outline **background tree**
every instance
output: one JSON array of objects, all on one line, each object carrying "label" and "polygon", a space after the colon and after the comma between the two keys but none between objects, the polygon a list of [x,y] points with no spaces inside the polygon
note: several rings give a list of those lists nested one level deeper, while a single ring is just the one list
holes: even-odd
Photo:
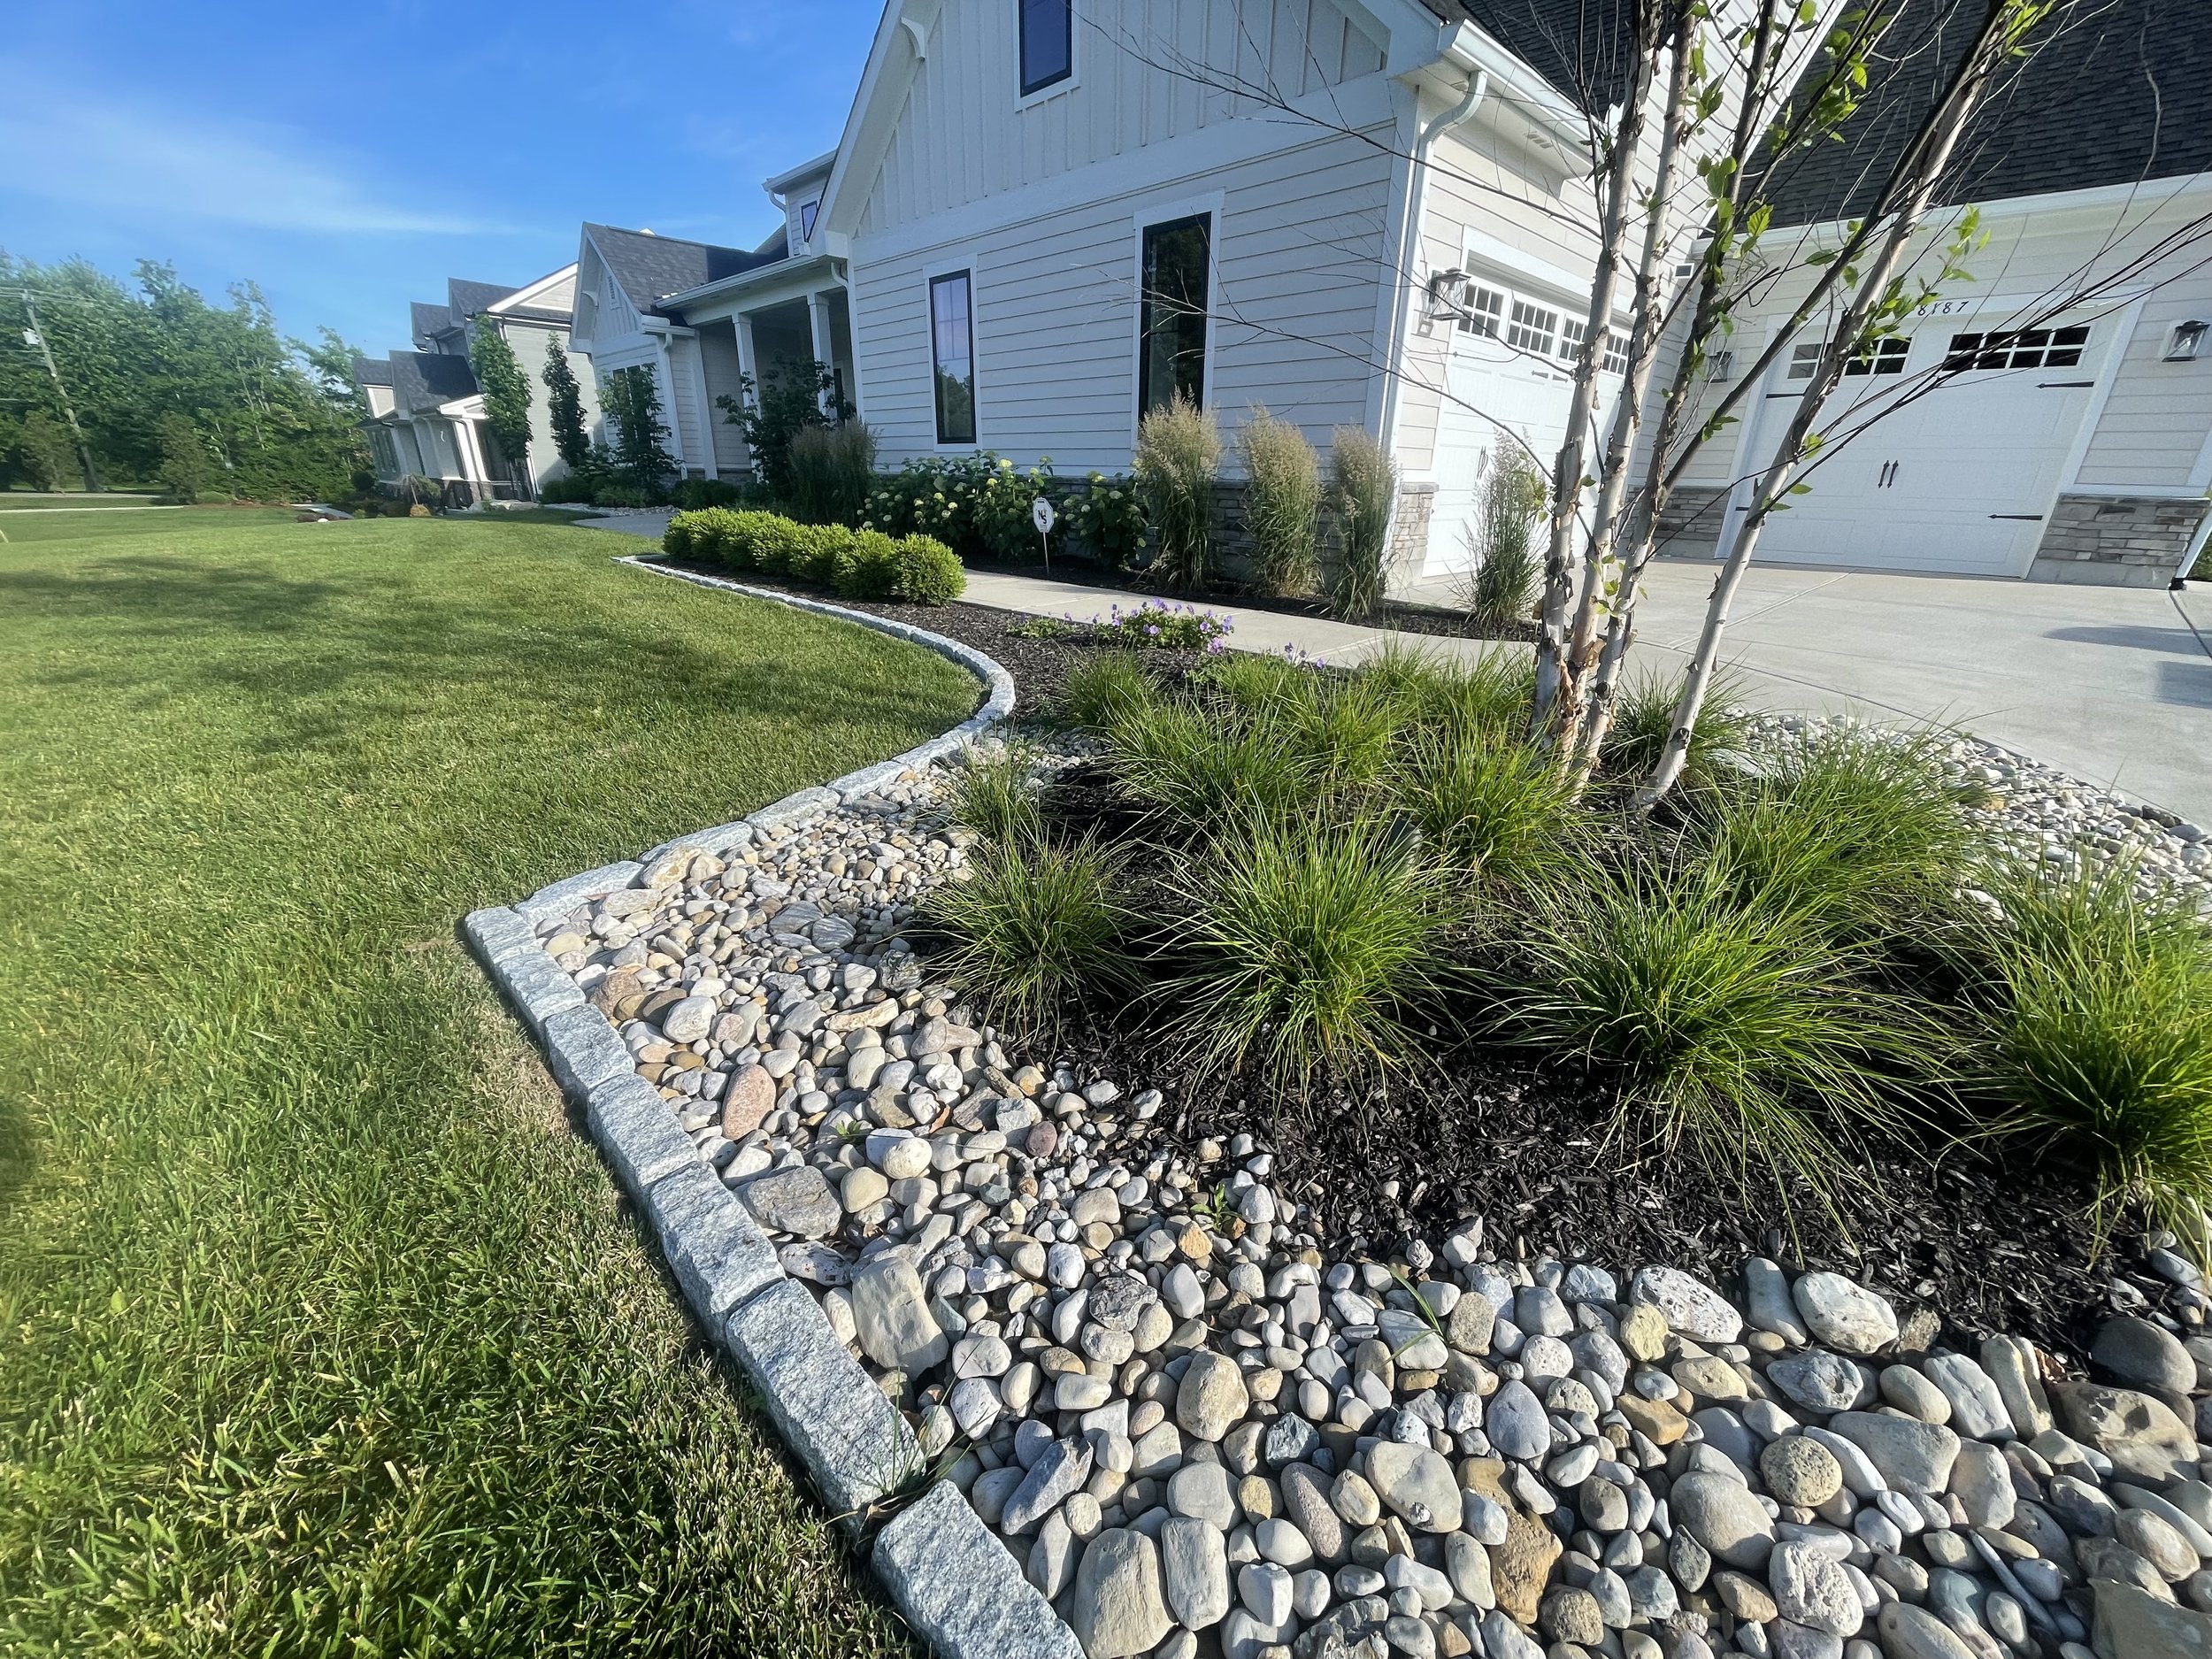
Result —
[{"label": "background tree", "polygon": [[662,411],[654,377],[649,368],[640,365],[614,371],[603,384],[601,403],[616,434],[612,464],[624,482],[649,495],[658,495],[664,488],[666,480],[678,469],[665,445],[671,433],[661,419]]},{"label": "background tree", "polygon": [[165,492],[188,504],[196,502],[208,486],[215,468],[204,439],[194,419],[180,411],[163,415],[157,424],[160,446],[159,480]]},{"label": "background tree", "polygon": [[[283,338],[257,287],[242,282],[218,305],[178,280],[173,267],[141,261],[130,287],[80,259],[46,267],[0,253],[0,328],[19,329],[27,320],[19,295],[27,288],[97,465],[119,481],[154,482],[162,472],[161,419],[173,411],[191,417],[237,493],[260,499],[326,499],[347,493],[369,457],[351,382],[349,351],[332,334],[318,349]],[[0,406],[50,409],[52,393],[36,354],[0,353]]]},{"label": "background tree", "polygon": [[549,422],[558,455],[572,473],[587,470],[592,459],[592,449],[587,429],[580,387],[568,360],[566,336],[557,333],[549,338],[541,378],[548,392]]},{"label": "background tree", "polygon": [[16,432],[15,452],[18,465],[35,490],[51,491],[64,488],[64,481],[78,465],[74,446],[62,424],[42,409],[34,410],[24,418]]},{"label": "background tree", "polygon": [[471,338],[469,356],[485,404],[487,427],[510,468],[514,481],[527,491],[531,472],[527,456],[531,432],[529,382],[495,319],[487,315],[477,318]]}]

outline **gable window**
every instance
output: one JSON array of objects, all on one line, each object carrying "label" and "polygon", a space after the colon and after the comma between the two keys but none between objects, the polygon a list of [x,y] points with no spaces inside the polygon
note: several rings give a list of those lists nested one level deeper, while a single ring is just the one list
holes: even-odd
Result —
[{"label": "gable window", "polygon": [[1517,298],[1513,301],[1506,342],[1511,348],[1544,356],[1552,355],[1559,315],[1550,309]]},{"label": "gable window", "polygon": [[1800,342],[1793,346],[1786,377],[1793,381],[1811,379],[1825,349],[1824,342]]},{"label": "gable window", "polygon": [[1470,288],[1466,310],[1457,319],[1456,326],[1460,332],[1481,337],[1496,338],[1501,334],[1505,308],[1505,296],[1498,290],[1473,284]]},{"label": "gable window", "polygon": [[2085,325],[2055,329],[2034,329],[1953,334],[1942,367],[1946,371],[2078,366],[2091,332]]},{"label": "gable window", "polygon": [[1140,315],[1139,407],[1141,415],[1180,396],[1195,405],[1203,405],[1210,261],[1210,215],[1200,214],[1146,227],[1142,234],[1142,275]]},{"label": "gable window", "polygon": [[801,241],[810,242],[813,236],[819,206],[818,201],[809,201],[801,205],[798,211],[798,220]]},{"label": "gable window", "polygon": [[1020,92],[1025,97],[1071,78],[1072,68],[1072,0],[1018,0],[1019,13]]},{"label": "gable window", "polygon": [[971,444],[976,442],[971,273],[964,271],[933,278],[929,286],[937,442],[943,444]]}]

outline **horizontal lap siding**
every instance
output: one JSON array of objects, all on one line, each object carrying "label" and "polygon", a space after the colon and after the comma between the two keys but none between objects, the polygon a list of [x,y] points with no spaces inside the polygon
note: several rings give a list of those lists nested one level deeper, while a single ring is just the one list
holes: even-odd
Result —
[{"label": "horizontal lap siding", "polygon": [[[1560,195],[1525,173],[1494,133],[1479,125],[1440,136],[1431,153],[1434,165],[1427,174],[1417,253],[1409,282],[1423,289],[1431,275],[1465,265],[1467,232],[1472,229],[1568,273],[1594,272],[1597,241],[1586,226],[1564,221],[1586,220],[1595,212],[1586,185],[1570,181]],[[1443,378],[1451,341],[1449,324],[1440,321],[1425,333],[1417,311],[1410,325],[1395,444],[1397,457],[1407,472],[1420,477],[1435,466],[1437,434],[1443,411]],[[1475,270],[1524,293],[1544,294],[1576,315],[1570,294],[1548,294],[1548,287],[1502,265],[1493,268],[1478,260]],[[1425,295],[1416,294],[1416,307],[1425,304]]]},{"label": "horizontal lap siding", "polygon": [[927,277],[956,257],[973,260],[979,443],[1025,463],[1047,454],[1065,472],[1127,467],[1134,419],[1138,201],[1221,191],[1211,398],[1233,427],[1249,403],[1263,403],[1325,444],[1331,427],[1363,419],[1391,157],[1354,137],[1332,136],[1204,174],[1158,180],[1142,191],[987,234],[956,247],[883,260],[856,258],[854,303],[867,416],[889,461],[935,451],[926,309]]}]

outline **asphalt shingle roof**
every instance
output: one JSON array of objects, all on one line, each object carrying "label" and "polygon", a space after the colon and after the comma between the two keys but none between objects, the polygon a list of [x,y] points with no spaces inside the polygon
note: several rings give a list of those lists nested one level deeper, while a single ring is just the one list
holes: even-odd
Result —
[{"label": "asphalt shingle roof", "polygon": [[518,291],[518,288],[449,278],[449,313],[455,320],[465,320],[482,312],[497,301]]},{"label": "asphalt shingle roof", "polygon": [[388,359],[373,359],[357,356],[352,359],[352,373],[357,385],[390,387],[393,383],[393,366]]},{"label": "asphalt shingle roof", "polygon": [[1621,99],[1633,73],[1632,0],[1423,0],[1427,8],[1447,23],[1471,22],[1527,64],[1579,110],[1600,113]]},{"label": "asphalt shingle roof", "polygon": [[396,399],[403,409],[420,411],[453,400],[474,395],[479,388],[467,358],[457,355],[416,352],[395,352],[389,359]]},{"label": "asphalt shingle roof", "polygon": [[764,254],[588,223],[585,228],[609,269],[633,303],[641,311],[650,311],[662,297],[739,273],[782,257],[781,252]]},{"label": "asphalt shingle roof", "polygon": [[[1949,205],[2188,175],[2212,168],[2212,10],[2204,0],[2078,0],[2060,7],[2030,38],[2029,55],[1984,99],[1938,188],[1936,202]],[[1841,138],[1784,160],[1772,188],[1778,226],[1863,216],[1965,51],[1985,9],[1980,0],[1909,0],[1906,12],[1880,44],[1866,100]]]},{"label": "asphalt shingle roof", "polygon": [[410,308],[411,320],[411,337],[418,342],[433,338],[454,326],[454,319],[448,306],[422,302],[412,302]]}]

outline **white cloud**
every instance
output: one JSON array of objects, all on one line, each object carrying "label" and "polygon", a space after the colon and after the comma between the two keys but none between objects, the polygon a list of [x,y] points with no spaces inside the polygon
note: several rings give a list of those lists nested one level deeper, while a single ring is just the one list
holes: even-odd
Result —
[{"label": "white cloud", "polygon": [[361,175],[357,166],[290,129],[109,100],[79,88],[60,88],[18,64],[0,59],[0,82],[14,88],[0,110],[0,193],[12,191],[66,203],[83,212],[147,222],[194,221],[313,234],[484,234],[509,227],[410,204]]}]

